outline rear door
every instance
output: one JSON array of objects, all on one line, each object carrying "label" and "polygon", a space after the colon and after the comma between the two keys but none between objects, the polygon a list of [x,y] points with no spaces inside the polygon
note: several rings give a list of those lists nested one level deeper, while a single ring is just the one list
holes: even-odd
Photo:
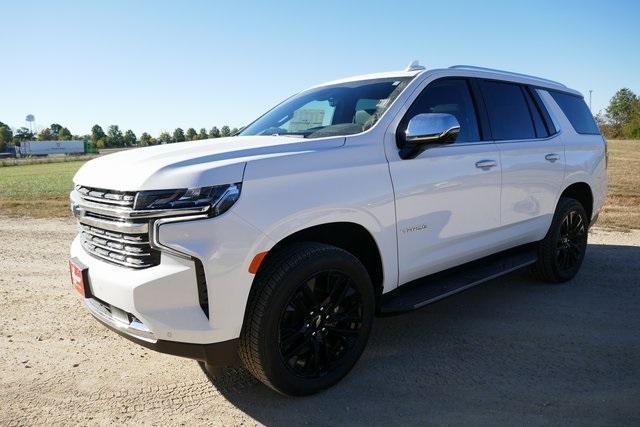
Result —
[{"label": "rear door", "polygon": [[544,236],[551,222],[563,180],[565,160],[564,147],[544,106],[534,88],[515,83],[501,81],[481,80],[479,82],[493,137],[499,150],[502,168],[501,211],[501,222],[506,232],[507,244],[514,245],[540,239]]},{"label": "rear door", "polygon": [[[399,122],[392,124],[393,131],[387,134],[386,148],[396,203],[399,274],[400,284],[492,253],[491,236],[500,225],[500,169],[498,149],[493,142],[484,140],[477,109],[468,78],[445,78],[430,82],[411,103],[405,113],[398,117]],[[456,117],[461,126],[460,133],[455,143],[431,146],[414,158],[406,159],[399,158],[396,137],[406,130],[407,123],[413,116],[423,113],[449,113]]]}]

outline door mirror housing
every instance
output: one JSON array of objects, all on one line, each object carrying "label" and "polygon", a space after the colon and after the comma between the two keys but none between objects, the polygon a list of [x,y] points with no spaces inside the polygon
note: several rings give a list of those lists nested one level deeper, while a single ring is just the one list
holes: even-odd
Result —
[{"label": "door mirror housing", "polygon": [[456,117],[450,114],[442,113],[424,113],[417,115],[410,119],[405,130],[403,135],[404,143],[400,151],[400,157],[404,159],[412,158],[416,156],[426,149],[429,144],[445,144],[455,142],[460,130],[460,125]]},{"label": "door mirror housing", "polygon": [[405,141],[410,144],[437,143],[449,143],[454,142],[460,131],[460,125],[456,117],[450,114],[442,113],[426,113],[419,114],[410,119],[405,132]]}]

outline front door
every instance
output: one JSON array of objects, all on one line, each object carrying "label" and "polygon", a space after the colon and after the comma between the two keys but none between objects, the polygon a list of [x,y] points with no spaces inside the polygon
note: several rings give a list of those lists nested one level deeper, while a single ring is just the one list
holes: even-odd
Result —
[{"label": "front door", "polygon": [[399,275],[399,284],[482,257],[491,253],[495,247],[491,237],[500,226],[500,158],[497,146],[491,141],[483,141],[469,82],[461,78],[446,78],[431,82],[414,100],[395,130],[394,137],[404,131],[409,120],[415,115],[425,113],[447,113],[455,116],[462,127],[455,143],[431,146],[413,159],[401,159],[394,144],[385,143],[396,201]]}]

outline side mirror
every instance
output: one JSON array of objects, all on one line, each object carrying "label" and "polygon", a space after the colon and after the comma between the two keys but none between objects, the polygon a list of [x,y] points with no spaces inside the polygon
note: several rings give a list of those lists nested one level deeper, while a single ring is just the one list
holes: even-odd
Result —
[{"label": "side mirror", "polygon": [[419,114],[410,119],[405,132],[405,142],[410,145],[429,143],[449,143],[454,142],[460,131],[460,125],[456,117],[450,114],[442,113],[427,113],[423,114]]}]

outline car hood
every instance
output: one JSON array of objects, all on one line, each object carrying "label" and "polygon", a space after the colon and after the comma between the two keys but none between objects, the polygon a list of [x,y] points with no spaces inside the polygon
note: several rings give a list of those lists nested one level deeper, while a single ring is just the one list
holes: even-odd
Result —
[{"label": "car hood", "polygon": [[314,139],[294,138],[279,136],[244,136],[212,139],[154,146],[125,150],[91,160],[81,167],[74,178],[74,184],[98,188],[125,191],[133,191],[196,187],[223,184],[242,181],[245,166],[248,161],[279,156],[291,156],[299,153],[329,149],[341,146],[345,143],[345,137]]}]

